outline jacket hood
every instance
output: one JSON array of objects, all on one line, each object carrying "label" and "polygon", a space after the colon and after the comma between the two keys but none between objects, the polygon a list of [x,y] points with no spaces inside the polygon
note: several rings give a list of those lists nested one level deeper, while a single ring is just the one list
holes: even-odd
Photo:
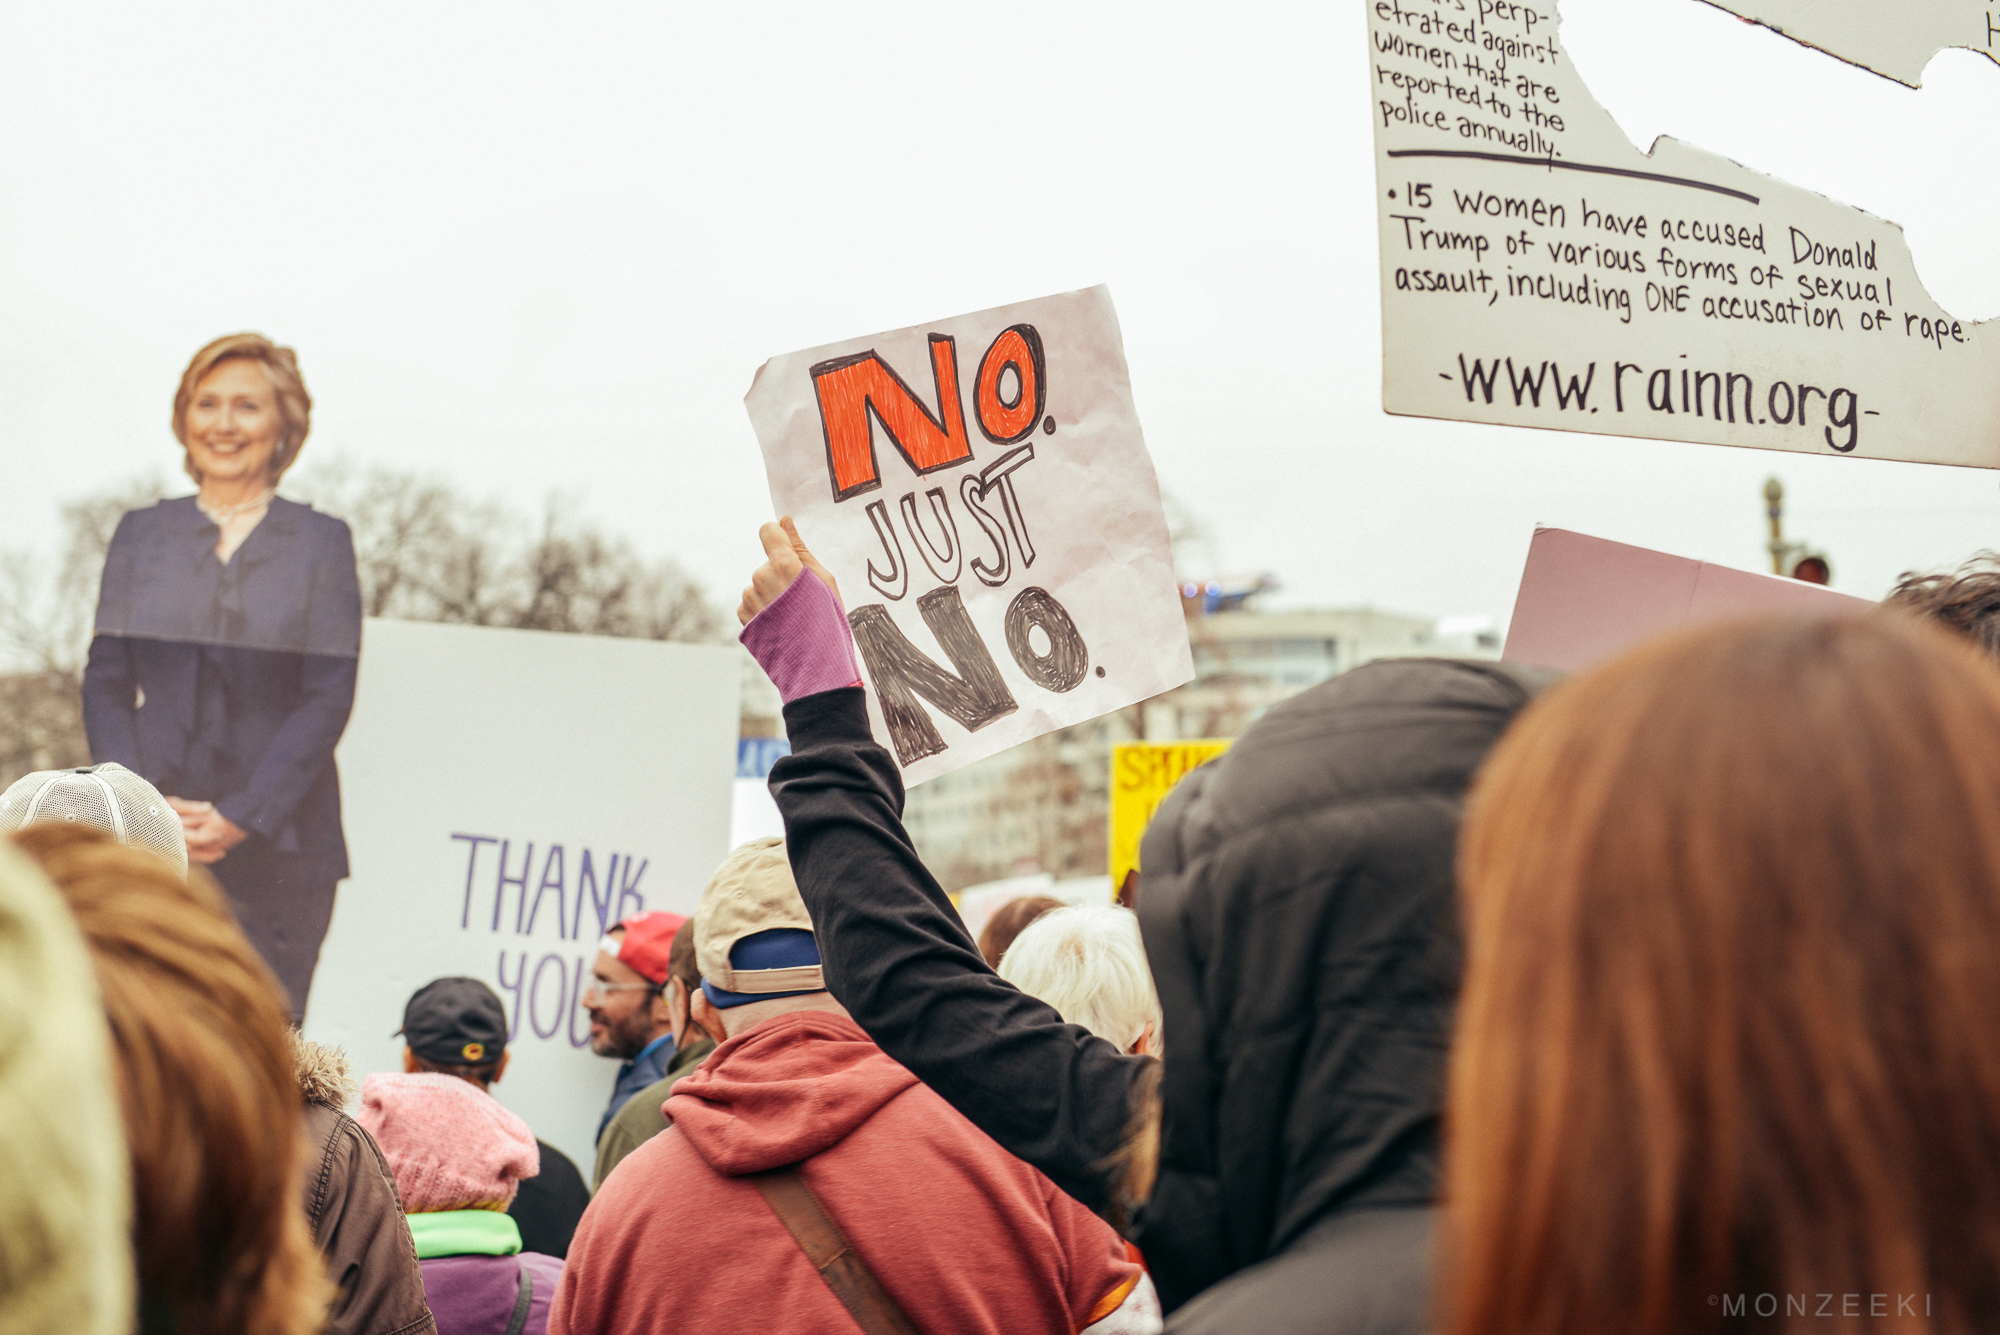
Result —
[{"label": "jacket hood", "polygon": [[836,1013],[808,1011],[779,1015],[721,1044],[700,1069],[679,1080],[667,1105],[667,1115],[708,1164],[723,1175],[736,1176],[795,1164],[838,1143],[897,1095],[918,1082],[915,1076],[880,1050],[854,1021]]},{"label": "jacket hood", "polygon": [[1513,717],[1556,674],[1497,663],[1405,658],[1373,663],[1332,679],[1269,710],[1221,757],[1188,775],[1163,801],[1143,840],[1138,913],[1162,1005],[1166,1040],[1159,1177],[1135,1235],[1157,1274],[1192,1292],[1277,1252],[1330,1212],[1359,1206],[1429,1205],[1435,1196],[1444,1063],[1462,963],[1452,871],[1463,797],[1481,761]]},{"label": "jacket hood", "polygon": [[352,1074],[350,1060],[343,1050],[302,1038],[295,1029],[292,1034],[295,1071],[303,1103],[341,1110],[358,1098],[359,1088]]}]

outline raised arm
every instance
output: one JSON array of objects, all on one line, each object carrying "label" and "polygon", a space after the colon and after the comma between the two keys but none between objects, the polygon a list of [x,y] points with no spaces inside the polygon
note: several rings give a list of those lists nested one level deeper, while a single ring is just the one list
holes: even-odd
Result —
[{"label": "raised arm", "polygon": [[817,931],[829,988],[877,1043],[1010,1152],[1039,1168],[1067,1193],[1115,1221],[1123,1218],[1146,1183],[1132,1173],[1124,1151],[1143,1126],[1157,1062],[1124,1054],[999,978],[984,962],[955,909],[919,858],[901,823],[903,791],[895,760],[872,736],[853,646],[836,590],[788,522],[761,531],[769,559],[744,594],[744,641],[780,688],[793,752],[772,770],[771,787],[785,822],[791,865]]}]

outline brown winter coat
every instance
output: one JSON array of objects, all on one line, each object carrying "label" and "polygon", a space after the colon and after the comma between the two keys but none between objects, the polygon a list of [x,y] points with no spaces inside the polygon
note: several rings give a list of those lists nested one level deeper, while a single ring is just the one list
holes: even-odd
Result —
[{"label": "brown winter coat", "polygon": [[325,1335],[436,1335],[413,1242],[390,1171],[372,1137],[341,1110],[355,1092],[344,1054],[314,1042],[297,1042],[297,1065],[309,1152],[303,1192],[311,1229],[337,1289]]}]

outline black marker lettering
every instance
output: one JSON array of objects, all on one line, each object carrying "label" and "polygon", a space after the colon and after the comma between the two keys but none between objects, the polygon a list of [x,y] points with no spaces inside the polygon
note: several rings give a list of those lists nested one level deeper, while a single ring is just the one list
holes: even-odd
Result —
[{"label": "black marker lettering", "polygon": [[879,540],[883,545],[890,566],[886,572],[878,570],[871,557],[867,566],[867,580],[874,589],[892,601],[899,601],[906,595],[908,587],[908,570],[894,525],[889,519],[884,502],[877,500],[868,503],[866,510]]},{"label": "black marker lettering", "polygon": [[933,515],[937,518],[943,537],[942,552],[931,541],[918,516],[914,491],[902,497],[900,504],[905,523],[912,535],[914,544],[934,578],[941,583],[956,583],[962,567],[962,549],[957,537],[956,524],[942,488],[931,488],[926,492]]},{"label": "black marker lettering", "polygon": [[[1066,610],[1049,592],[1036,586],[1024,589],[1010,604],[1005,619],[1005,639],[1014,661],[1035,685],[1059,694],[1070,691],[1083,680],[1089,665],[1087,648]],[[1051,644],[1047,655],[1037,654],[1031,644],[1030,631],[1040,626]]]},{"label": "black marker lettering", "polygon": [[917,598],[920,614],[959,675],[948,672],[916,648],[898,627],[883,604],[855,608],[848,617],[879,700],[899,762],[905,766],[946,749],[946,743],[915,697],[921,696],[969,731],[976,731],[1018,708],[962,603],[956,587],[947,585]]}]

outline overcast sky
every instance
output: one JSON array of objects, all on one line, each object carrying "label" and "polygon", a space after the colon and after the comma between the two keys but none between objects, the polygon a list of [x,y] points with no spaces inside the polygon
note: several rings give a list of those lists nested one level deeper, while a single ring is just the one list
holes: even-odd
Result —
[{"label": "overcast sky", "polygon": [[[1829,549],[1840,589],[1876,597],[1902,568],[1947,565],[2000,540],[2000,473],[1391,418],[1380,412],[1379,319],[1365,27],[1361,4],[682,5],[509,3],[99,4],[0,7],[0,492],[0,547],[49,543],[58,501],[179,460],[166,420],[176,379],[193,350],[219,333],[253,328],[296,347],[317,407],[308,454],[415,467],[530,508],[554,488],[650,552],[676,556],[728,607],[758,554],[753,531],[769,510],[760,457],[740,401],[757,366],[773,354],[1104,281],[1119,307],[1140,415],[1165,488],[1205,525],[1211,574],[1275,573],[1291,606],[1374,605],[1422,613],[1508,615],[1531,527],[1540,521],[1749,568],[1763,566],[1760,484],[1774,470],[1790,488],[1792,531]],[[1934,60],[1920,93],[1809,51],[1693,0],[1569,0],[1563,35],[1582,74],[1637,144],[1666,132],[1903,223],[1932,294],[1962,318],[2000,315],[2000,172],[1994,169],[2000,66],[1961,50]]]}]

